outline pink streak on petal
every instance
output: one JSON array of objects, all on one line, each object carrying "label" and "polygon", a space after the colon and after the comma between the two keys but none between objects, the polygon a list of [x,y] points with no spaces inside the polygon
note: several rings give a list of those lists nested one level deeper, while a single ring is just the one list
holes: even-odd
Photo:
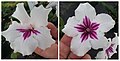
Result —
[{"label": "pink streak on petal", "polygon": [[81,24],[76,24],[81,28],[85,28],[85,26]]},{"label": "pink streak on petal", "polygon": [[36,30],[32,30],[33,33],[37,35],[37,33],[41,33],[40,32]]},{"label": "pink streak on petal", "polygon": [[97,27],[101,24],[97,24],[95,23],[90,27],[94,27],[92,28]]},{"label": "pink streak on petal", "polygon": [[31,31],[29,31],[27,35],[27,37],[30,37],[31,33]]},{"label": "pink streak on petal", "polygon": [[26,32],[26,29],[15,29],[21,32]]},{"label": "pink streak on petal", "polygon": [[92,32],[91,34],[90,32],[90,37],[93,39],[98,39],[96,35],[96,32]]},{"label": "pink streak on petal", "polygon": [[86,15],[84,19],[83,17],[83,24],[87,27],[89,27],[91,23],[90,19],[89,19]]},{"label": "pink streak on petal", "polygon": [[23,34],[24,40],[27,38],[28,32],[26,32]]},{"label": "pink streak on petal", "polygon": [[80,41],[82,42],[88,39],[88,34],[84,33],[81,35],[82,40]]},{"label": "pink streak on petal", "polygon": [[106,53],[108,57],[110,54],[111,53],[113,53],[113,45],[115,44],[111,44],[109,48],[107,50],[106,48]]},{"label": "pink streak on petal", "polygon": [[29,37],[31,36],[31,32],[33,32],[33,34],[37,35],[37,33],[41,33],[39,31],[32,29],[15,29],[18,31],[23,33],[23,36],[24,40]]},{"label": "pink streak on petal", "polygon": [[100,27],[95,27],[91,29],[96,30]]}]

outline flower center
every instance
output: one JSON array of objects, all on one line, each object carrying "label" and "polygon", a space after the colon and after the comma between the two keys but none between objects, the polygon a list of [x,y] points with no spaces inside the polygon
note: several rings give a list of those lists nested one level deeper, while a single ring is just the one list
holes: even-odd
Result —
[{"label": "flower center", "polygon": [[94,23],[93,24],[87,16],[86,15],[83,19],[83,24],[77,24],[77,26],[73,27],[77,29],[77,31],[82,33],[81,36],[82,40],[80,41],[82,42],[88,39],[89,36],[91,39],[98,39],[97,36],[96,30],[98,29],[100,24]]},{"label": "flower center", "polygon": [[86,32],[90,32],[90,29],[88,28],[87,27]]},{"label": "flower center", "polygon": [[31,35],[31,33],[32,33],[36,35],[41,33],[37,30],[36,31],[33,27],[30,29],[15,29],[18,31],[24,34],[23,35],[24,41],[27,37],[28,39]]}]

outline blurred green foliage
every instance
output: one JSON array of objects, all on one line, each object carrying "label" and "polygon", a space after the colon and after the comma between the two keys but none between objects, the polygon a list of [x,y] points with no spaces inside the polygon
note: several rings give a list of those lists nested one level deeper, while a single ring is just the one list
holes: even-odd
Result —
[{"label": "blurred green foliage", "polygon": [[[24,3],[24,6],[28,14],[30,14],[30,10],[28,5],[26,1],[16,1],[18,2],[14,1],[2,1],[2,5],[1,3],[2,9],[2,29],[1,27],[2,31],[3,31],[7,29],[8,29],[8,28],[11,23],[11,18],[12,18],[14,22],[15,21],[19,22],[20,21],[15,18],[12,17],[11,16],[14,12],[16,8],[16,4],[19,3]],[[0,58],[4,59],[8,59],[13,58],[13,59],[18,58],[44,58],[34,53],[32,55],[26,56],[22,56],[20,53],[16,52],[18,53],[13,53],[13,51],[10,47],[10,43],[7,41],[6,40],[2,35],[2,52],[1,50],[2,54],[2,57]],[[55,13],[55,9],[51,9],[53,10],[49,13],[48,18],[49,22],[53,22],[51,23],[55,24],[56,28],[57,26],[57,22],[56,24],[57,20],[57,17]],[[37,7],[42,4],[45,8],[48,3],[49,2],[44,1],[40,2],[40,0],[37,5],[34,6],[38,6]]]},{"label": "blurred green foliage", "polygon": [[18,53],[20,52],[15,52],[17,53],[12,53],[11,56],[12,59],[15,59],[22,54]]},{"label": "blurred green foliage", "polygon": [[105,9],[110,13],[108,14],[112,14],[111,15],[114,20],[117,20],[118,14],[118,5],[114,5],[114,6],[109,4],[103,3],[101,3]]}]

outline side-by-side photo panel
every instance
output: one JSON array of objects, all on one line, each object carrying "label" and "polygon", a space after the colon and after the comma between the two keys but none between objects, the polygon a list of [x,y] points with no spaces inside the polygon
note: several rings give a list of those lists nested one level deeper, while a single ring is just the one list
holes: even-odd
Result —
[{"label": "side-by-side photo panel", "polygon": [[109,60],[113,59],[118,60],[119,54],[119,38],[118,40],[119,34],[118,28],[119,22],[119,17],[118,19],[119,14],[118,1],[1,1],[1,59],[33,59],[46,60],[50,59],[57,60],[66,60],[70,59],[79,60],[83,59],[86,60],[98,60],[100,59]]},{"label": "side-by-side photo panel", "polygon": [[1,2],[2,20],[1,22],[2,26],[2,39],[1,43],[2,47],[1,52],[1,59],[58,59],[58,30],[57,32],[58,26],[58,16],[57,12],[58,2],[56,1],[52,2],[42,1],[16,1],[3,1]]},{"label": "side-by-side photo panel", "polygon": [[113,2],[96,2],[98,1],[91,2],[93,1],[87,2],[72,2],[66,1],[68,2],[62,1],[60,1],[59,9],[60,17],[59,15],[60,27],[60,46],[60,51],[59,53],[60,59],[118,59],[119,56],[117,55],[119,54],[118,49],[118,44],[119,46],[118,39],[118,3],[117,1]]}]

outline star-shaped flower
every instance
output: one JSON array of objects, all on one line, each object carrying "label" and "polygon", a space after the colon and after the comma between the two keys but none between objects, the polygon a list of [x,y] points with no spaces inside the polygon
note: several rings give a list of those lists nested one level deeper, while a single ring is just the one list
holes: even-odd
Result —
[{"label": "star-shaped flower", "polygon": [[118,44],[118,38],[117,33],[115,33],[115,37],[111,40],[112,39],[107,39],[109,40],[106,45],[107,46],[103,47],[103,51],[98,52],[97,56],[95,57],[99,59],[104,59],[111,58],[112,55],[118,52],[116,51]]},{"label": "star-shaped flower", "polygon": [[75,16],[68,18],[67,23],[65,26],[65,27],[62,31],[67,35],[71,37],[73,37],[71,43],[71,51],[75,54],[79,56],[84,56],[84,54],[86,54],[91,48],[98,49],[103,47],[107,44],[107,40],[106,42],[107,38],[104,36],[104,32],[106,32],[113,28],[115,24],[115,22],[110,15],[103,13],[96,15],[96,12],[94,7],[93,7],[88,3],[81,3],[77,8],[75,11]]}]

